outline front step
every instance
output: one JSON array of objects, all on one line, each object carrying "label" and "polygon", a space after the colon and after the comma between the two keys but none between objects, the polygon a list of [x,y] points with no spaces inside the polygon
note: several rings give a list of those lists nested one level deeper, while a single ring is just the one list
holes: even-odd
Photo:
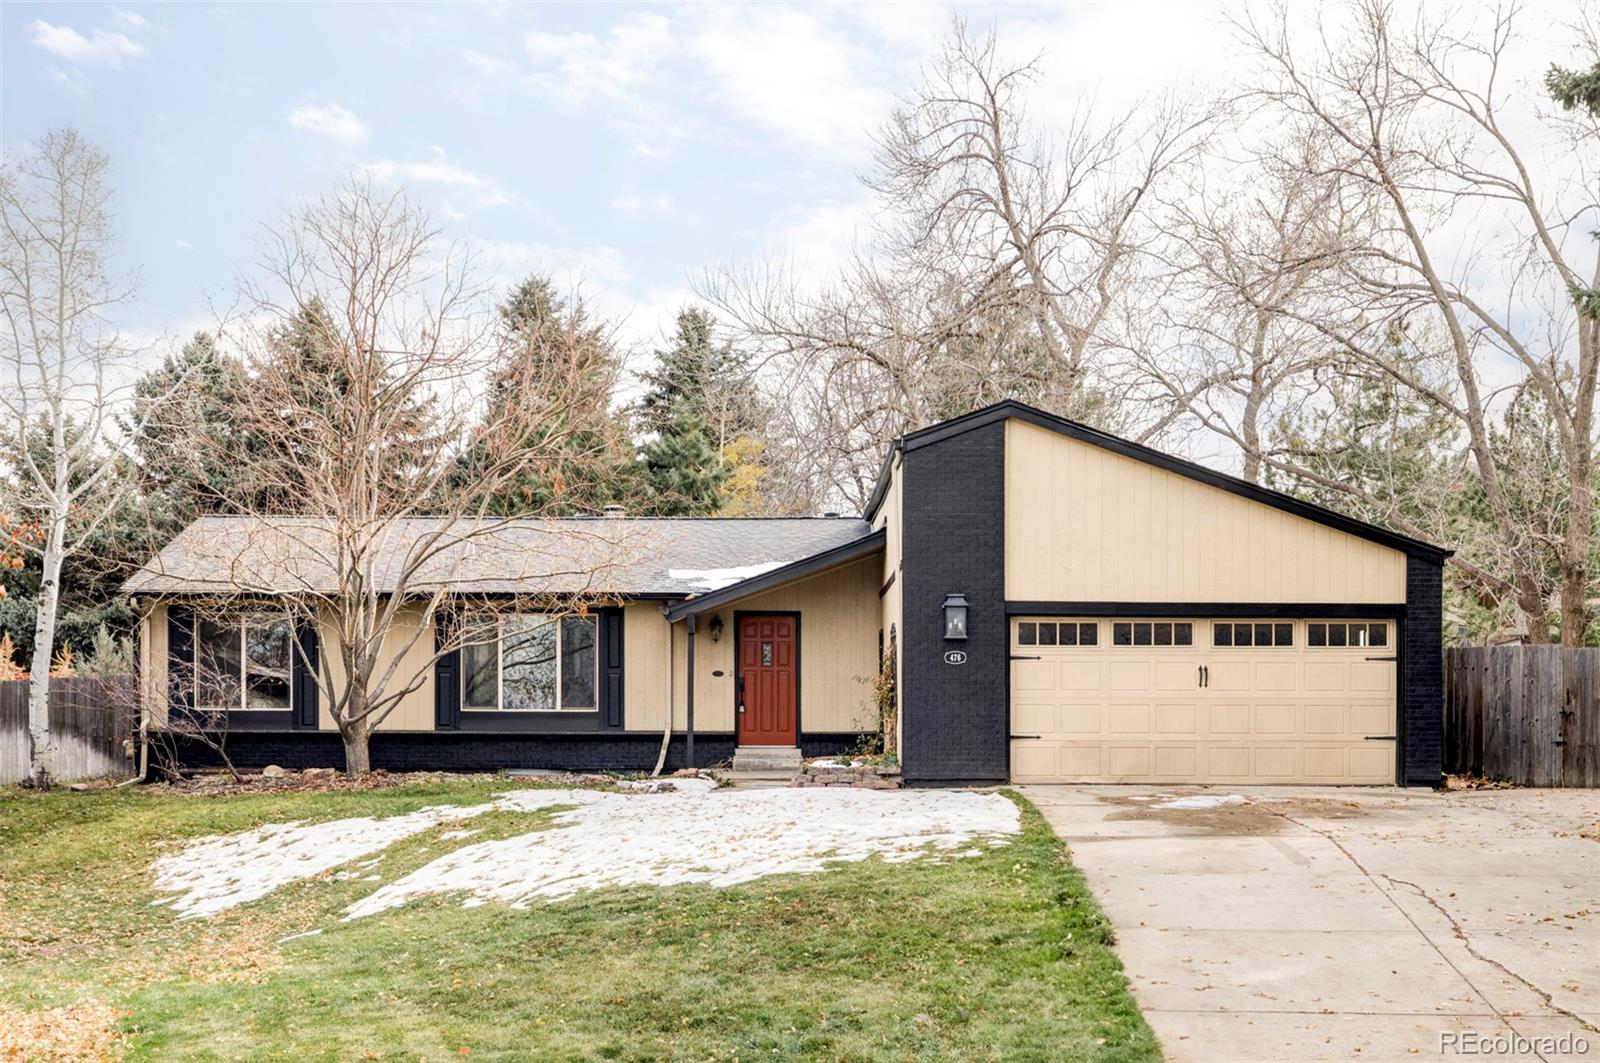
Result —
[{"label": "front step", "polygon": [[736,773],[746,773],[767,775],[781,773],[792,775],[801,768],[801,753],[798,747],[764,746],[738,746],[732,761],[732,771]]}]

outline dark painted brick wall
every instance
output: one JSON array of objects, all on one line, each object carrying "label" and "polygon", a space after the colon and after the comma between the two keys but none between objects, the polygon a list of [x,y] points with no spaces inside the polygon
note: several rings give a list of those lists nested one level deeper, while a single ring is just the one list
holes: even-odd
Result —
[{"label": "dark painted brick wall", "polygon": [[1439,785],[1442,775],[1443,685],[1442,610],[1442,565],[1412,555],[1407,562],[1407,597],[1400,665],[1402,669],[1401,782],[1408,785]]},{"label": "dark painted brick wall", "polygon": [[[370,753],[373,767],[393,771],[494,771],[519,768],[539,768],[581,771],[650,771],[654,766],[660,743],[660,735],[604,733],[592,734],[474,734],[466,732],[381,732],[372,736]],[[343,769],[343,748],[337,733],[304,731],[230,733],[225,746],[237,768],[258,768],[273,764],[295,769],[330,766]],[[731,734],[696,733],[696,766],[707,767],[731,760],[736,742]],[[858,748],[860,735],[821,733],[801,735],[804,756],[834,755]],[[185,767],[213,767],[221,763],[215,752],[198,742],[184,743],[179,752]],[[685,738],[679,733],[671,739],[666,765],[668,772],[685,766]]]},{"label": "dark painted brick wall", "polygon": [[[903,714],[904,775],[908,783],[1003,782],[1009,775],[1008,642],[1004,603],[1004,421],[905,451],[903,466]],[[969,638],[963,645],[943,641],[942,604],[947,593],[963,593],[969,601]],[[943,663],[945,650],[958,645],[968,653],[968,663],[957,667]]]}]

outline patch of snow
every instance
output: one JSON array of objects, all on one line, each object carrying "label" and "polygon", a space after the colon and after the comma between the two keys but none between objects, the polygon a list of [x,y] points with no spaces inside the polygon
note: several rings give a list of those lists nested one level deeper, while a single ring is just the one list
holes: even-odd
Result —
[{"label": "patch of snow", "polygon": [[440,835],[441,840],[454,840],[463,839],[481,833],[481,829],[458,829],[442,832]]},{"label": "patch of snow", "polygon": [[835,768],[850,767],[850,762],[829,758],[820,758],[808,762],[808,766],[814,767]]},{"label": "patch of snow", "polygon": [[719,569],[696,570],[674,569],[667,572],[669,579],[687,581],[694,590],[705,592],[719,590],[744,580],[758,576],[788,564],[786,560]]},{"label": "patch of snow", "polygon": [[554,827],[511,838],[471,844],[443,856],[347,908],[346,920],[372,915],[429,894],[466,893],[469,907],[493,899],[519,908],[536,898],[555,900],[600,887],[697,883],[724,887],[776,874],[820,871],[829,860],[858,861],[875,855],[894,862],[911,860],[933,849],[965,856],[975,843],[1016,833],[1021,828],[1017,806],[1001,795],[962,792],[763,789],[665,794],[649,798],[592,791],[521,791],[504,796],[498,803],[527,811],[561,804],[579,806],[554,816]]},{"label": "patch of snow", "polygon": [[493,804],[469,806],[439,806],[388,818],[359,817],[311,824],[300,821],[269,825],[235,834],[197,839],[177,853],[159,858],[153,864],[155,890],[177,896],[161,898],[151,904],[169,906],[186,918],[208,916],[242,903],[257,900],[283,885],[314,877],[447,822],[474,817],[495,808]]},{"label": "patch of snow", "polygon": [[1241,804],[1246,800],[1242,795],[1193,795],[1173,798],[1155,803],[1151,807],[1157,809],[1190,810],[1202,810]]},{"label": "patch of snow", "polygon": [[654,794],[659,793],[703,793],[713,791],[719,787],[715,779],[701,777],[689,778],[664,778],[640,780],[626,780],[618,782],[617,789],[622,792]]},{"label": "patch of snow", "polygon": [[275,943],[282,944],[291,941],[305,938],[322,934],[324,929],[318,928],[290,935],[280,939]]}]

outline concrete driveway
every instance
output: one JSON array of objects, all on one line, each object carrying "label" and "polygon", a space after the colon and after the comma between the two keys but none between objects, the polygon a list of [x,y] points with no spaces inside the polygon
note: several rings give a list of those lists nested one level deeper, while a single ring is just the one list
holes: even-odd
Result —
[{"label": "concrete driveway", "polygon": [[1600,1060],[1600,812],[1600,791],[1507,790],[1440,793],[1418,790],[1322,788],[1201,788],[1020,786],[1063,838],[1111,921],[1134,992],[1170,1061],[1397,1060],[1432,1058]]}]

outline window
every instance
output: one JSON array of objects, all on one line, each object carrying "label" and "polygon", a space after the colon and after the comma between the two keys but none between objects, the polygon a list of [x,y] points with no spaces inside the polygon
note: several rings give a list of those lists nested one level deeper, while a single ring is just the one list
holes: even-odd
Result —
[{"label": "window", "polygon": [[1018,644],[1025,646],[1045,645],[1052,646],[1094,646],[1098,644],[1098,622],[1045,622],[1025,621],[1018,624]]},{"label": "window", "polygon": [[1252,647],[1292,646],[1294,642],[1294,624],[1289,622],[1242,622],[1214,621],[1213,626],[1213,645],[1217,647]]},{"label": "window", "polygon": [[546,712],[567,710],[597,711],[597,622],[595,617],[557,617],[544,614],[512,614],[468,621],[462,657],[463,708],[470,711]]},{"label": "window", "polygon": [[1117,646],[1192,646],[1192,622],[1171,622],[1141,621],[1137,622],[1117,622],[1113,624],[1113,644]]},{"label": "window", "polygon": [[1357,621],[1353,622],[1319,622],[1308,624],[1308,644],[1313,647],[1386,647],[1388,643],[1388,622]]},{"label": "window", "polygon": [[230,619],[200,619],[196,626],[194,642],[195,707],[213,711],[243,710],[266,711],[286,711],[292,709],[293,626],[287,617],[254,617]]}]

